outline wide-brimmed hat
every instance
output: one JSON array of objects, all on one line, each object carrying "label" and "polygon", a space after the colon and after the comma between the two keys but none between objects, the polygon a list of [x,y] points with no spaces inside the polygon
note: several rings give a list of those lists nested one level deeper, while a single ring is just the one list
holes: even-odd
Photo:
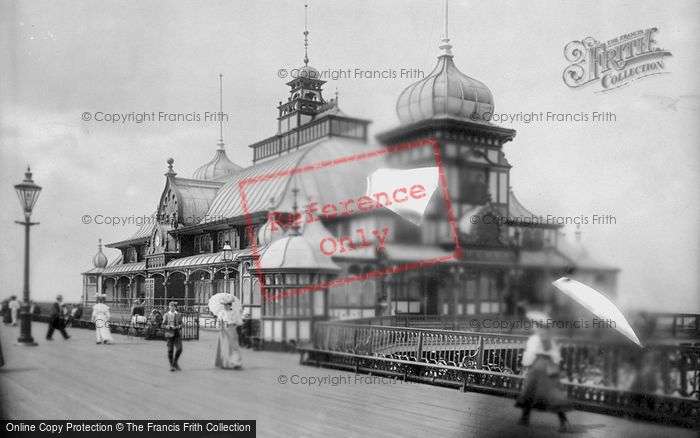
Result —
[{"label": "wide-brimmed hat", "polygon": [[168,303],[168,306],[178,306],[178,303],[176,301],[172,301]]},{"label": "wide-brimmed hat", "polygon": [[220,302],[223,304],[232,304],[234,300],[232,295],[228,295],[230,296],[225,296],[221,297]]}]

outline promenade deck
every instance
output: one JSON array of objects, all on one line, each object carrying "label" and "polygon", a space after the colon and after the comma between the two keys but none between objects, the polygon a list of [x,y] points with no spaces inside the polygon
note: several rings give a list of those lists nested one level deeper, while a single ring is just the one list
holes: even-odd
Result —
[{"label": "promenade deck", "polygon": [[[213,366],[217,335],[210,331],[201,331],[200,341],[185,341],[180,372],[169,372],[165,343],[116,335],[114,345],[95,345],[94,331],[68,328],[71,339],[64,341],[57,332],[51,342],[44,340],[46,324],[34,322],[32,331],[39,347],[23,347],[14,345],[19,333],[18,327],[1,326],[0,333],[6,365],[0,369],[0,401],[5,419],[256,419],[259,437],[461,437],[558,436],[556,416],[535,411],[530,428],[516,425],[519,415],[511,399],[419,384],[405,383],[346,372],[300,365],[297,354],[244,350],[244,370],[238,371],[217,369]],[[585,412],[576,411],[569,414],[574,432],[566,436],[615,437],[689,437],[697,435],[691,430]],[[312,378],[322,382],[309,385],[301,382]]]}]

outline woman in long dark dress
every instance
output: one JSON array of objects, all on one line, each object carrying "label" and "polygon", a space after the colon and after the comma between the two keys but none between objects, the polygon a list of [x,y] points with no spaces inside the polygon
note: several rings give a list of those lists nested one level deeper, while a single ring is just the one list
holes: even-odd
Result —
[{"label": "woman in long dark dress", "polygon": [[522,408],[521,424],[528,425],[531,411],[534,408],[557,413],[560,423],[559,432],[567,432],[570,427],[565,413],[571,409],[571,405],[567,398],[566,394],[559,384],[559,365],[561,358],[558,346],[552,337],[551,332],[545,329],[538,328],[532,336],[528,339],[522,360],[523,367],[527,367],[526,374],[521,393],[515,405]]}]

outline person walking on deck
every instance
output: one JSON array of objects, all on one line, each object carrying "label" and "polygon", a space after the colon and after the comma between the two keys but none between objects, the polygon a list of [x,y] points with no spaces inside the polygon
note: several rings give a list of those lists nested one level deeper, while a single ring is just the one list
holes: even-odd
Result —
[{"label": "person walking on deck", "polygon": [[162,325],[165,330],[165,336],[167,341],[168,355],[171,371],[180,371],[178,360],[182,352],[182,340],[181,336],[182,320],[182,316],[177,310],[177,302],[173,301],[169,303],[169,310],[163,317]]}]

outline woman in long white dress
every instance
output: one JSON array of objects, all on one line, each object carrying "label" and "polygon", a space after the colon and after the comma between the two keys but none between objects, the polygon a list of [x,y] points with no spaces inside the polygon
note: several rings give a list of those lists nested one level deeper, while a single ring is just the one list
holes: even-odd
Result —
[{"label": "woman in long white dress", "polygon": [[231,297],[222,301],[224,308],[217,316],[217,321],[220,328],[215,362],[215,366],[230,369],[240,369],[242,365],[242,356],[236,327],[242,324],[242,313],[240,304]]},{"label": "woman in long white dress", "polygon": [[93,306],[93,310],[91,318],[91,321],[95,323],[97,344],[114,342],[110,332],[109,325],[110,316],[109,307],[104,303],[106,299],[102,296],[97,296],[97,303]]}]

